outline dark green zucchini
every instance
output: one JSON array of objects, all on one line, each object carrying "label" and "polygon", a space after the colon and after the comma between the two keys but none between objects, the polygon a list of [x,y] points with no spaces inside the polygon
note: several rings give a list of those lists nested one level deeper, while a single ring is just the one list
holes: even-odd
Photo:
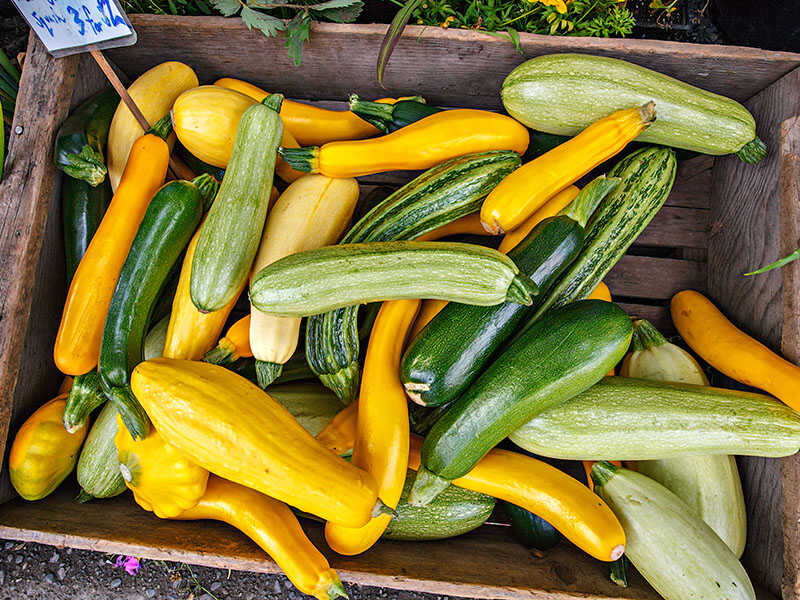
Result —
[{"label": "dark green zucchini", "polygon": [[104,159],[109,128],[114,113],[119,103],[119,95],[112,89],[108,89],[83,103],[66,119],[57,133],[54,156],[56,166],[69,176],[86,182],[93,186],[99,185],[105,178],[107,170]]},{"label": "dark green zucchini", "polygon": [[106,401],[106,396],[103,390],[97,369],[94,369],[85,374],[74,377],[62,418],[65,429],[71,433],[77,430],[88,418],[92,412]]},{"label": "dark green zucchini", "polygon": [[425,103],[423,99],[418,97],[401,100],[393,104],[367,101],[363,100],[356,94],[351,94],[349,98],[349,110],[385,133],[390,133],[431,115],[442,111],[442,109]]},{"label": "dark green zucchini", "polygon": [[618,185],[619,180],[602,177],[587,185],[561,215],[546,219],[537,225],[507,256],[539,287],[540,292],[530,307],[508,302],[490,307],[450,303],[433,318],[407,348],[401,364],[401,378],[409,397],[417,403],[426,406],[438,406],[452,401],[459,397],[483,370],[502,343],[515,332],[518,326],[536,305],[538,298],[544,298],[548,289],[578,255],[582,248],[584,239],[584,227],[601,200]]},{"label": "dark green zucchini", "polygon": [[222,181],[225,172],[224,168],[213,166],[201,160],[195,156],[179,143],[176,143],[176,151],[179,157],[182,159],[192,172],[198,175],[205,173],[210,175],[218,181]]},{"label": "dark green zucchini", "polygon": [[468,533],[484,524],[491,514],[495,505],[495,499],[487,495],[457,487],[451,486],[425,507],[413,506],[407,502],[415,472],[409,469],[400,501],[383,537],[390,540],[420,541],[444,539]]},{"label": "dark green zucchini", "polygon": [[147,416],[130,389],[130,372],[143,358],[143,344],[154,306],[170,274],[202,218],[204,201],[200,184],[210,175],[202,175],[194,182],[174,181],[161,188],[152,199],[134,239],[116,287],[105,323],[98,367],[102,384],[106,394],[118,410],[123,421],[134,439],[145,437],[150,427]]},{"label": "dark green zucchini", "polygon": [[[526,547],[544,551],[552,548],[558,544],[561,539],[561,534],[547,521],[527,510],[511,503],[503,501],[502,506],[510,521],[512,533],[517,540]],[[442,495],[454,487],[450,486]]]},{"label": "dark green zucchini", "polygon": [[541,412],[565,402],[598,382],[624,355],[629,345],[633,329],[628,315],[615,304],[599,300],[583,300],[549,312],[497,358],[436,423],[426,437],[421,452],[421,465],[411,496],[412,503],[425,505],[453,480],[468,473],[485,454],[511,433]]},{"label": "dark green zucchini", "polygon": [[67,285],[71,281],[76,269],[92,238],[110,202],[112,195],[109,182],[105,181],[93,188],[85,181],[64,175],[62,186],[62,210],[67,276]]},{"label": "dark green zucchini", "polygon": [[[478,210],[484,197],[507,175],[521,165],[519,157],[514,151],[494,151],[468,155],[447,161],[427,171],[392,194],[358,221],[345,236],[341,243],[352,243],[377,241],[412,240],[440,226]],[[311,368],[325,385],[334,391],[343,402],[349,403],[356,397],[359,387],[360,371],[358,361],[360,348],[357,332],[358,306],[353,306],[336,310],[309,318],[306,327],[306,355]]]}]

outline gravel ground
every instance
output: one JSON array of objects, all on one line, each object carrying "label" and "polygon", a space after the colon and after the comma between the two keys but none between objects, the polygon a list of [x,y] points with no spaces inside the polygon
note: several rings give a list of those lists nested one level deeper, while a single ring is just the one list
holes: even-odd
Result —
[{"label": "gravel ground", "polygon": [[[247,573],[159,561],[143,560],[139,572],[133,576],[127,574],[123,568],[115,566],[116,556],[93,552],[28,543],[0,540],[0,600],[257,600],[297,600],[309,597],[297,591],[285,576]],[[351,600],[445,600],[440,596],[358,586],[347,586]]]}]

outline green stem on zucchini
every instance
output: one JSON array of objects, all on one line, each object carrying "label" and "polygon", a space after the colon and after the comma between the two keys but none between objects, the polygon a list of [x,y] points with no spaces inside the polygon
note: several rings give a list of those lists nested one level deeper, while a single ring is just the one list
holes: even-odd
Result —
[{"label": "green stem on zucchini", "polygon": [[71,177],[85,181],[94,187],[98,186],[104,180],[107,171],[103,156],[88,144],[85,144],[78,154],[70,154],[66,157],[68,162],[64,165],[61,165],[62,170]]},{"label": "green stem on zucchini", "polygon": [[598,461],[593,466],[591,472],[591,476],[595,486],[601,487],[613,478],[620,469],[608,461]]},{"label": "green stem on zucchini", "polygon": [[337,581],[329,584],[326,588],[326,592],[328,596],[329,600],[333,600],[339,597],[348,598],[348,596],[342,582],[337,580]]},{"label": "green stem on zucchini", "polygon": [[740,150],[736,152],[736,156],[745,163],[755,164],[762,160],[766,156],[767,148],[763,141],[756,137],[755,138],[743,146]]},{"label": "green stem on zucchini", "polygon": [[269,108],[279,113],[284,99],[284,95],[279,93],[271,94],[262,100],[261,104]]},{"label": "green stem on zucchini", "polygon": [[166,141],[172,131],[172,119],[169,113],[151,126],[151,127],[146,133],[155,135],[162,138]]},{"label": "green stem on zucchini", "polygon": [[66,430],[70,433],[77,431],[95,409],[105,402],[106,398],[101,387],[99,373],[95,369],[87,373],[75,377],[67,399],[63,416],[63,423]]},{"label": "green stem on zucchini", "polygon": [[[339,399],[353,399],[358,397],[360,385],[360,367],[358,361],[354,360],[332,373],[318,373],[317,375],[322,383],[336,394]],[[348,405],[349,401],[342,400]]]},{"label": "green stem on zucchini", "polygon": [[204,212],[207,212],[210,208],[216,196],[219,189],[219,182],[216,178],[209,174],[203,173],[191,181],[199,189],[204,205]]},{"label": "green stem on zucchini", "polygon": [[424,467],[420,466],[412,488],[408,498],[408,503],[413,506],[425,506],[428,504],[450,485],[451,481],[436,475]]},{"label": "green stem on zucchini", "polygon": [[533,302],[533,298],[539,294],[539,288],[528,276],[520,272],[514,278],[509,286],[506,296],[506,301],[526,306],[530,306]]},{"label": "green stem on zucchini", "polygon": [[320,146],[307,146],[309,147],[291,148],[279,147],[279,154],[292,169],[304,172],[319,172],[319,158]]},{"label": "green stem on zucchini", "polygon": [[227,367],[240,358],[235,353],[235,347],[230,341],[225,338],[222,338],[217,345],[206,353],[202,360],[209,363],[222,366]]},{"label": "green stem on zucchini", "polygon": [[259,387],[265,389],[275,381],[281,374],[283,366],[282,364],[267,361],[255,360],[255,367]]},{"label": "green stem on zucchini", "polygon": [[617,188],[621,181],[620,177],[609,177],[602,175],[592,181],[582,189],[572,202],[565,207],[559,214],[569,217],[578,223],[584,228],[602,200]]},{"label": "green stem on zucchini", "polygon": [[94,499],[95,497],[85,491],[86,490],[81,489],[75,499],[79,503],[85,503]]},{"label": "green stem on zucchini", "polygon": [[669,343],[666,339],[649,321],[642,319],[638,319],[633,322],[634,331],[631,344],[632,351],[636,352],[643,351]]},{"label": "green stem on zucchini", "polygon": [[780,268],[800,258],[800,247],[797,250],[786,256],[768,265],[751,272],[745,273],[745,276],[750,276],[764,273],[777,268]]},{"label": "green stem on zucchini", "polygon": [[628,560],[624,555],[610,564],[610,580],[620,587],[628,587],[627,570],[627,562]]},{"label": "green stem on zucchini", "polygon": [[358,116],[372,124],[385,133],[388,132],[387,123],[392,121],[394,108],[393,104],[374,102],[363,100],[356,94],[349,95],[349,110]]},{"label": "green stem on zucchini", "polygon": [[150,420],[143,408],[129,387],[114,387],[106,390],[106,394],[117,410],[124,424],[134,440],[140,440],[145,438],[150,430]]}]

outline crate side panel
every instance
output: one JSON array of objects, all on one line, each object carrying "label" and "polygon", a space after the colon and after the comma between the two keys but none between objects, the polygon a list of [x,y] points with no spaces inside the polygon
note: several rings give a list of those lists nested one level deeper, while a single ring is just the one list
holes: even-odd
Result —
[{"label": "crate side panel", "polygon": [[[506,527],[484,527],[470,534],[442,541],[421,543],[384,541],[358,557],[341,557],[327,550],[320,524],[304,521],[304,528],[315,545],[323,551],[343,579],[349,582],[476,598],[539,598],[548,600],[634,598],[638,600],[657,600],[658,596],[635,574],[628,589],[617,587],[608,579],[608,565],[592,559],[564,542],[541,560],[512,540]],[[175,561],[249,571],[274,573],[279,569],[253,542],[224,524],[205,521],[189,522],[160,520],[136,506],[128,494],[113,499],[82,504],[75,503],[68,490],[62,489],[43,501],[28,503],[17,499],[0,506],[0,537]]]},{"label": "crate side panel", "polygon": [[[46,280],[46,270],[37,273],[41,246],[45,235],[48,210],[53,197],[57,178],[53,163],[53,143],[58,127],[68,111],[77,65],[77,58],[54,60],[49,56],[41,43],[31,35],[22,76],[12,130],[22,132],[12,136],[5,165],[7,170],[0,186],[0,274],[0,347],[0,438],[0,457],[4,456],[10,421],[14,415],[27,411],[29,406],[15,406],[15,399],[20,397],[31,403],[39,401],[47,383],[36,377],[21,377],[20,366],[28,362],[39,363],[45,353],[49,356],[53,350],[43,338],[26,341],[32,299],[43,290],[35,291],[35,282]],[[0,483],[0,503],[12,493],[3,468]],[[60,288],[57,293],[63,294],[63,274]],[[36,328],[34,334],[42,334]]]},{"label": "crate side panel", "polygon": [[[712,185],[711,228],[709,243],[708,289],[712,298],[735,324],[777,351],[781,349],[783,291],[780,270],[755,277],[744,277],[743,273],[773,261],[780,256],[781,248],[780,200],[778,195],[779,137],[781,121],[800,113],[800,70],[795,70],[748,101],[746,105],[756,118],[759,134],[768,147],[768,156],[757,165],[748,165],[731,156],[715,160]],[[748,543],[742,560],[752,577],[774,594],[779,594],[784,567],[783,554],[781,460],[743,457],[739,462],[748,514]],[[784,533],[791,539],[798,538],[798,527]],[[798,573],[786,575],[796,581]]]}]

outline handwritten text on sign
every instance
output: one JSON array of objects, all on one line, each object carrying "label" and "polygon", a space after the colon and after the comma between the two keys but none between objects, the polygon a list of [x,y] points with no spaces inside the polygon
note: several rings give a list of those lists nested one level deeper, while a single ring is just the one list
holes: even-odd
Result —
[{"label": "handwritten text on sign", "polygon": [[129,36],[134,33],[117,4],[114,0],[13,0],[15,4],[26,19],[34,31],[50,52],[100,43]]}]

